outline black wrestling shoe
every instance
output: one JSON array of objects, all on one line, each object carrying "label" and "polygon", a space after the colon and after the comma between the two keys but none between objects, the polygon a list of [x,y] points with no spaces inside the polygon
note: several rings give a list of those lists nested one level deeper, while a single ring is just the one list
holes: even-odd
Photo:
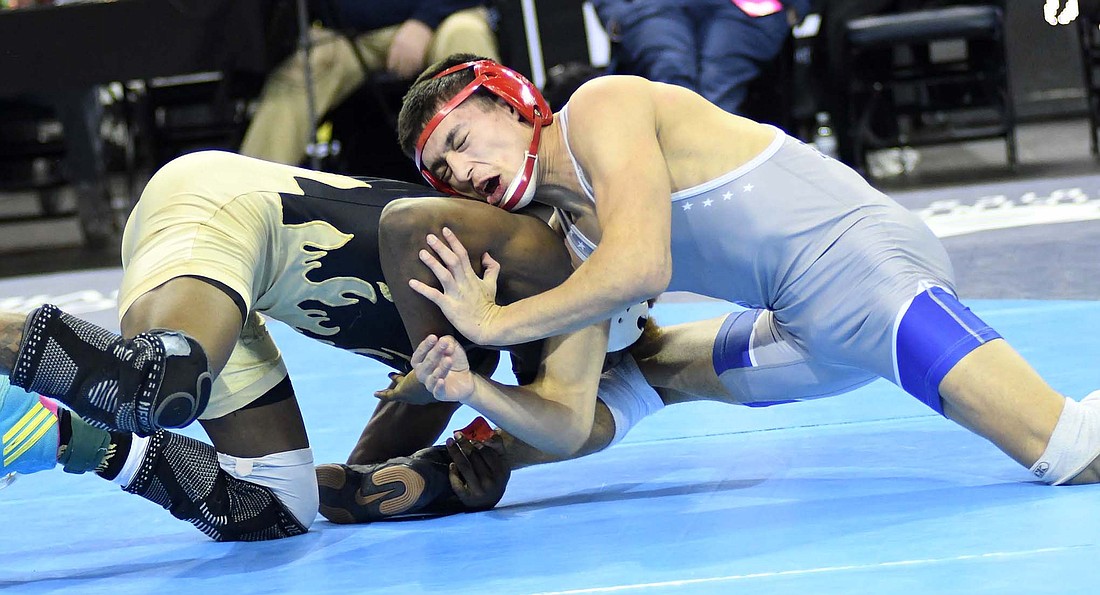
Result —
[{"label": "black wrestling shoe", "polygon": [[342,524],[365,523],[406,515],[433,515],[454,513],[457,500],[448,478],[450,458],[444,447],[434,447],[417,453],[412,457],[402,457],[374,465],[324,464],[316,468],[320,499],[320,513],[331,522]]}]

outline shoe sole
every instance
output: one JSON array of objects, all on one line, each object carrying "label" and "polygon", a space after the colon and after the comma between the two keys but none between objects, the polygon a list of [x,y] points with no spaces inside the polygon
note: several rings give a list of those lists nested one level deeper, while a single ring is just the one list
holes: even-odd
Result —
[{"label": "shoe sole", "polygon": [[425,490],[426,482],[421,474],[406,466],[398,465],[383,468],[366,476],[343,465],[329,464],[316,467],[317,480],[320,490],[320,513],[329,521],[340,524],[362,523],[380,520],[401,514],[413,508]]}]

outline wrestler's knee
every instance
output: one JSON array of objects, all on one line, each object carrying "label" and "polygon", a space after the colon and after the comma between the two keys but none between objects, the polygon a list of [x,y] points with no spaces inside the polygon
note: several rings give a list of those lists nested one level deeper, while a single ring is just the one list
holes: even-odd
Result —
[{"label": "wrestler's knee", "polygon": [[218,453],[219,466],[231,476],[243,482],[258,486],[270,492],[301,525],[307,531],[316,518],[319,506],[319,493],[311,448],[307,448],[277,453],[256,458],[241,458]]},{"label": "wrestler's knee", "polygon": [[482,8],[474,8],[457,12],[444,19],[436,30],[433,42],[432,55],[442,57],[454,53],[470,53],[494,59],[498,58],[498,49],[495,36],[489,23],[487,12]]},{"label": "wrestler's knee", "polygon": [[110,331],[64,313],[54,305],[46,304],[29,314],[11,376],[12,384],[60,400],[87,421],[102,428],[127,431],[146,436],[162,428],[178,428],[190,424],[205,410],[211,391],[212,379],[206,355],[198,341],[179,331],[153,330],[126,340]]},{"label": "wrestler's knee", "polygon": [[436,197],[398,199],[387,204],[380,215],[379,224],[380,243],[384,247],[397,247],[405,245],[421,245],[424,240],[423,234],[431,230],[438,232],[442,225],[452,219],[450,214],[455,212],[455,199]]}]

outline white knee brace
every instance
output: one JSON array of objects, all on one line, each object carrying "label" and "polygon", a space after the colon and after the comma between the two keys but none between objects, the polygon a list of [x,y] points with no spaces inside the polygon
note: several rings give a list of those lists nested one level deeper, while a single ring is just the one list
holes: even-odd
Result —
[{"label": "white knee brace", "polygon": [[625,353],[622,361],[602,375],[598,390],[598,397],[609,409],[615,424],[615,434],[608,446],[614,445],[624,437],[628,431],[644,418],[663,408],[664,404],[657,392],[648,384],[631,355]]},{"label": "white knee brace", "polygon": [[1096,391],[1087,396],[1080,402],[1067,398],[1062,412],[1044,452],[1030,469],[1038,478],[1051,485],[1060,485],[1071,480],[1093,462],[1100,454],[1100,391]]},{"label": "white knee brace", "polygon": [[305,528],[309,528],[317,515],[319,507],[319,496],[312,452],[310,448],[277,453],[257,458],[240,458],[221,453],[217,454],[219,464],[224,471],[237,479],[268,488]]}]

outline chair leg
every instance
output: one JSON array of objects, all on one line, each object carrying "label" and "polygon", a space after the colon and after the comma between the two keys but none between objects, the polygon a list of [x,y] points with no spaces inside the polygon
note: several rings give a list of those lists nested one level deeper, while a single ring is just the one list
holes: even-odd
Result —
[{"label": "chair leg", "polygon": [[1083,78],[1085,86],[1089,125],[1090,153],[1095,157],[1100,157],[1100,139],[1098,139],[1098,128],[1100,128],[1100,94],[1093,76],[1096,65],[1093,58],[1095,29],[1097,22],[1087,14],[1082,14],[1077,21],[1078,27],[1078,34],[1083,70]]}]

